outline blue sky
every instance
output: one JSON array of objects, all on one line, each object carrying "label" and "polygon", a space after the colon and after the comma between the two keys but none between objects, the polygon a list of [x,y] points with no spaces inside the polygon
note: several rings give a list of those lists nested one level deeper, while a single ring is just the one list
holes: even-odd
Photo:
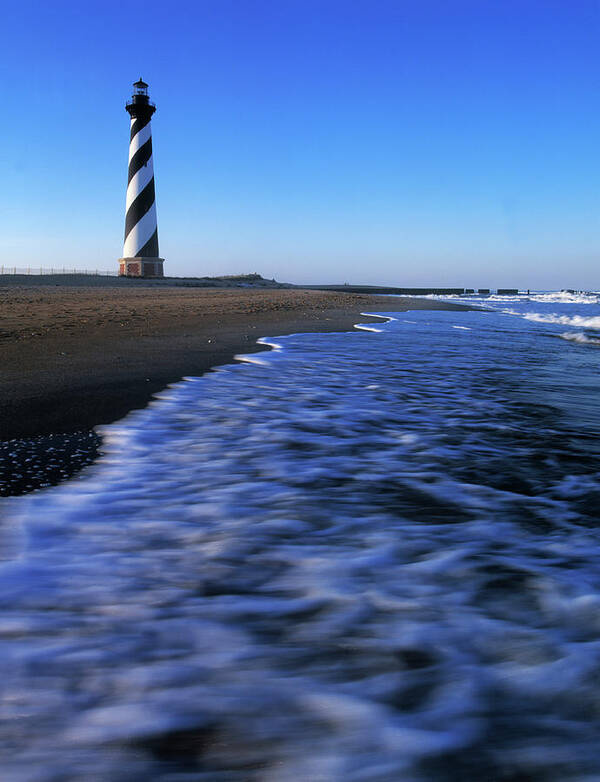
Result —
[{"label": "blue sky", "polygon": [[258,271],[265,276],[295,282],[362,282],[375,284],[600,288],[600,186],[598,148],[600,136],[600,2],[537,0],[344,0],[222,0],[191,2],[6,2],[0,55],[3,120],[0,124],[0,263],[113,269],[122,251],[129,121],[124,106],[134,80],[143,75],[158,106],[153,125],[159,237],[166,273],[208,275]]}]

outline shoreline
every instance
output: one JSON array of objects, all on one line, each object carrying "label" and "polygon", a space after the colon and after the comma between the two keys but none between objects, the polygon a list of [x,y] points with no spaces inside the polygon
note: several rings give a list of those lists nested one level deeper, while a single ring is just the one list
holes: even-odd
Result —
[{"label": "shoreline", "polygon": [[0,359],[3,368],[0,377],[0,496],[16,496],[72,478],[101,455],[101,437],[94,428],[116,422],[135,409],[144,408],[159,391],[187,376],[199,376],[219,366],[233,363],[237,357],[271,349],[270,345],[258,342],[258,338],[282,336],[296,333],[352,331],[356,323],[381,322],[381,318],[360,314],[367,311],[405,312],[410,309],[438,309],[465,310],[473,307],[438,301],[356,294],[287,289],[150,289],[82,288],[21,286],[9,289],[0,287]]},{"label": "shoreline", "polygon": [[256,342],[259,337],[305,332],[351,331],[364,310],[450,309],[465,310],[465,306],[431,300],[401,298],[384,300],[373,295],[286,289],[143,289],[133,290],[23,286],[16,289],[0,289],[2,317],[0,324],[0,354],[2,366],[0,381],[0,440],[70,432],[111,423],[124,417],[129,411],[145,406],[154,394],[185,376],[198,376],[214,367],[233,362],[236,354],[268,349]]}]

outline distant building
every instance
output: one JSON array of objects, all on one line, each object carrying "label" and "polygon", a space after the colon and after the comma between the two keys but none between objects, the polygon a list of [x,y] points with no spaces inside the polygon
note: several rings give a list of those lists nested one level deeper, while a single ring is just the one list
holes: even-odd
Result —
[{"label": "distant building", "polygon": [[141,79],[133,84],[133,94],[125,109],[131,116],[128,177],[126,204],[125,233],[123,257],[119,259],[119,275],[141,277],[163,277],[163,260],[159,255],[152,149],[151,118],[156,110],[155,105],[149,101],[148,85]]}]

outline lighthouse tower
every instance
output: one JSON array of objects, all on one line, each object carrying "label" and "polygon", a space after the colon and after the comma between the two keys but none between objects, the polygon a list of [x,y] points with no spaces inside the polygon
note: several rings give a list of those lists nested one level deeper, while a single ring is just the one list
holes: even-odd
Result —
[{"label": "lighthouse tower", "polygon": [[119,261],[119,274],[123,276],[148,277],[163,277],[163,260],[159,255],[152,149],[151,126],[151,118],[157,108],[149,101],[148,86],[141,78],[133,86],[133,95],[125,107],[131,118],[128,179],[126,202],[125,235],[123,256]]}]

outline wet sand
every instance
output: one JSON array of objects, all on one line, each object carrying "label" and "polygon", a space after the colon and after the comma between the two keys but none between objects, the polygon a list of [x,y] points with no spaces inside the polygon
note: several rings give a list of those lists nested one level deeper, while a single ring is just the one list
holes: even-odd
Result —
[{"label": "wet sand", "polygon": [[462,308],[445,302],[402,298],[382,298],[370,295],[281,288],[187,288],[116,284],[109,279],[99,286],[36,285],[33,277],[31,283],[5,285],[0,279],[0,440],[79,431],[118,420],[133,409],[145,406],[154,393],[185,376],[200,375],[215,366],[231,362],[236,354],[263,349],[255,343],[259,336],[318,331],[342,331],[351,329],[356,322],[369,320],[359,313],[370,310],[449,309]]}]

